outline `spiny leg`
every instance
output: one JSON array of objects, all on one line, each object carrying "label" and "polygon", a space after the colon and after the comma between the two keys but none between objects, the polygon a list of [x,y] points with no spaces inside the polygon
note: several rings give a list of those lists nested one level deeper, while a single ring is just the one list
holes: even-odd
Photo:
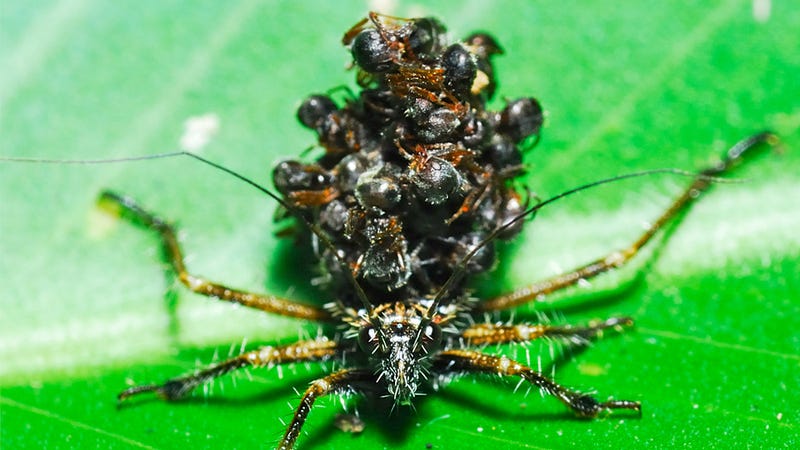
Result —
[{"label": "spiny leg", "polygon": [[551,278],[480,303],[478,309],[484,311],[496,311],[515,307],[525,303],[539,299],[548,294],[576,284],[581,280],[586,280],[623,265],[632,259],[639,251],[662,227],[685,211],[714,181],[709,178],[722,175],[740,163],[744,154],[765,144],[776,145],[779,139],[772,133],[764,132],[741,141],[729,149],[719,164],[703,170],[693,182],[641,236],[631,245],[621,251],[617,251],[567,273]]},{"label": "spiny leg", "polygon": [[292,449],[316,399],[330,394],[345,393],[358,390],[360,385],[375,382],[375,375],[369,369],[344,369],[314,381],[304,393],[299,405],[295,412],[292,420],[278,446],[280,450]]},{"label": "spiny leg", "polygon": [[460,337],[464,339],[468,345],[481,346],[481,345],[529,342],[541,338],[561,338],[575,344],[584,344],[602,334],[604,330],[615,329],[633,325],[633,320],[626,317],[614,317],[601,322],[590,323],[586,326],[579,326],[563,325],[559,326],[544,324],[528,324],[524,323],[513,325],[475,324],[463,331]]},{"label": "spiny leg", "polygon": [[304,341],[282,346],[267,346],[247,352],[214,365],[193,374],[172,379],[160,385],[147,385],[135,386],[125,390],[118,395],[118,399],[122,401],[139,394],[153,392],[166,400],[176,400],[182,398],[198,386],[206,382],[240,368],[250,366],[258,367],[300,362],[319,361],[328,359],[337,354],[338,344],[325,338],[316,340]]},{"label": "spiny leg", "polygon": [[540,373],[520,363],[503,356],[492,356],[475,351],[461,350],[452,350],[442,352],[434,357],[432,370],[439,375],[447,375],[463,373],[480,373],[495,374],[503,376],[517,376],[539,388],[544,392],[557,398],[579,416],[589,418],[595,417],[602,411],[614,409],[626,409],[641,412],[640,403],[636,401],[618,400],[612,400],[601,402],[589,395],[574,391],[562,386]]},{"label": "spiny leg", "polygon": [[166,256],[182,284],[194,292],[207,296],[212,297],[268,312],[286,316],[314,320],[330,320],[332,316],[328,312],[321,308],[306,305],[270,295],[262,295],[234,289],[190,274],[185,267],[183,252],[177,239],[174,228],[164,220],[145,210],[130,198],[109,191],[105,191],[100,194],[99,202],[102,206],[113,208],[114,212],[135,223],[155,230],[161,237],[164,250]]}]

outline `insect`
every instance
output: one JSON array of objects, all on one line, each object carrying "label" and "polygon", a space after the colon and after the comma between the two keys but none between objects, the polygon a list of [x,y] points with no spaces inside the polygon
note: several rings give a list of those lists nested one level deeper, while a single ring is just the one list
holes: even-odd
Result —
[{"label": "insect", "polygon": [[[440,39],[442,25],[433,19],[391,20],[372,14],[366,23],[354,28],[351,45],[366,52],[355,59],[379,56],[377,63],[360,62],[365,91],[350,108],[340,108],[322,96],[303,104],[311,111],[302,122],[316,129],[327,154],[313,165],[288,162],[276,169],[275,182],[284,198],[283,207],[304,219],[327,274],[335,302],[327,309],[235,290],[188,273],[172,226],[129,199],[107,192],[102,199],[119,207],[124,215],[159,232],[178,278],[193,291],[281,315],[339,323],[344,331],[338,339],[324,338],[250,351],[193,375],[124,390],[121,399],[151,391],[169,399],[178,399],[203,382],[245,366],[267,366],[303,361],[343,361],[338,371],[313,383],[303,396],[279,447],[292,448],[316,399],[323,395],[354,392],[388,394],[400,405],[410,404],[415,396],[455,376],[485,372],[520,378],[558,398],[579,415],[592,417],[607,409],[639,410],[638,402],[619,400],[603,402],[556,384],[538,371],[506,358],[484,354],[474,349],[488,343],[526,342],[547,337],[583,342],[608,329],[630,325],[630,318],[615,318],[582,327],[519,323],[514,325],[470,324],[468,318],[489,311],[507,310],[626,263],[667,222],[689,204],[710,182],[708,177],[722,174],[758,143],[774,140],[771,134],[763,133],[734,146],[722,165],[704,171],[662,217],[630,247],[564,275],[496,298],[475,301],[465,291],[465,278],[489,270],[495,259],[490,247],[499,236],[510,237],[519,231],[529,202],[512,181],[521,169],[518,145],[530,137],[538,138],[542,110],[532,98],[511,102],[500,114],[492,115],[478,107],[494,84],[488,59],[496,45],[486,36],[469,38],[453,50]],[[392,140],[374,131],[392,125]],[[477,146],[483,151],[479,159],[473,154]],[[409,196],[420,202],[408,204]]]}]

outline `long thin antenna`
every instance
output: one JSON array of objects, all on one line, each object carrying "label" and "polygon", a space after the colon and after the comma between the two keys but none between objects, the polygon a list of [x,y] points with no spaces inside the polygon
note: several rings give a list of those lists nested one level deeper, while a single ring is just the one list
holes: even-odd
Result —
[{"label": "long thin antenna", "polygon": [[737,182],[735,180],[720,178],[716,176],[728,170],[739,161],[744,153],[765,143],[773,147],[780,144],[779,137],[770,131],[763,131],[738,142],[728,149],[718,165],[698,173],[673,168],[657,169],[631,173],[591,182],[563,192],[539,203],[497,228],[462,258],[451,275],[445,282],[436,294],[426,313],[425,321],[431,321],[444,295],[463,277],[466,272],[467,265],[474,255],[500,234],[521,220],[532,215],[544,207],[554,202],[577,193],[594,187],[627,179],[663,174],[674,174],[682,176],[690,176],[710,182],[726,183]]},{"label": "long thin antenna", "polygon": [[83,165],[123,163],[172,158],[185,156],[191,158],[228,174],[253,187],[273,199],[297,218],[303,221],[308,227],[322,242],[332,252],[334,257],[339,261],[347,278],[354,288],[358,297],[369,313],[373,307],[365,292],[353,275],[346,262],[342,259],[334,245],[318,225],[309,221],[299,212],[297,208],[290,204],[270,190],[249,178],[234,171],[220,164],[188,151],[177,151],[150,155],[103,159],[61,159],[14,157],[0,157],[0,161],[23,163],[58,164],[74,164]]},{"label": "long thin antenna", "polygon": [[[660,174],[672,174],[703,179],[713,182],[735,182],[731,180],[712,176],[722,172],[722,170],[708,171],[697,173],[674,168],[664,168],[630,173],[599,180],[570,189],[538,203],[492,231],[487,237],[474,247],[460,260],[452,274],[444,283],[434,297],[426,313],[426,320],[432,320],[445,294],[465,275],[467,265],[474,255],[503,232],[518,222],[534,214],[546,206],[571,195],[599,186],[624,180]],[[745,150],[763,142],[769,142],[769,136],[775,136],[770,133],[761,133],[737,144],[730,150],[726,160],[732,160],[739,157]]]},{"label": "long thin antenna", "polygon": [[169,158],[188,155],[201,159],[200,157],[192,153],[184,151],[177,151],[148,155],[101,159],[64,159],[46,158],[24,157],[10,157],[0,156],[0,161],[23,163],[56,164],[87,165],[98,164],[107,164],[143,161]]}]

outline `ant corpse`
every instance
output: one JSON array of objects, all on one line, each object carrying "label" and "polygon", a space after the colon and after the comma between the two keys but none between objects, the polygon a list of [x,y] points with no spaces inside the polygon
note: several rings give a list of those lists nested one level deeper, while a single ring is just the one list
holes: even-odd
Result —
[{"label": "ant corpse", "polygon": [[131,387],[118,394],[121,401],[151,392],[167,400],[182,399],[201,385],[230,372],[251,367],[267,367],[304,362],[334,362],[335,371],[312,382],[303,394],[277,448],[293,449],[317,399],[330,395],[372,395],[390,397],[398,407],[412,405],[416,397],[436,390],[456,377],[487,374],[516,379],[558,399],[579,417],[591,418],[608,411],[625,410],[640,413],[639,401],[600,398],[561,385],[525,362],[483,352],[480,348],[494,344],[525,344],[546,338],[582,346],[606,332],[632,326],[633,319],[621,316],[579,326],[527,322],[493,323],[480,321],[484,314],[512,310],[626,264],[669,223],[681,215],[716,179],[729,171],[754,150],[778,140],[766,131],[734,144],[718,164],[696,173],[686,190],[629,246],[558,276],[491,298],[475,299],[466,287],[470,278],[489,271],[496,264],[496,241],[511,239],[521,231],[525,219],[559,199],[603,183],[674,170],[650,171],[590,183],[540,201],[517,181],[524,172],[523,153],[537,144],[543,122],[542,108],[534,97],[509,100],[500,112],[486,109],[497,88],[491,60],[503,51],[489,34],[476,33],[455,44],[448,42],[444,25],[435,18],[401,19],[372,13],[344,34],[343,43],[350,48],[361,91],[338,104],[327,94],[311,95],[298,109],[298,120],[317,135],[324,154],[312,163],[290,160],[279,163],[272,173],[278,195],[200,156],[186,154],[250,183],[278,202],[283,214],[295,218],[294,234],[311,242],[330,300],[324,307],[238,290],[190,273],[173,226],[129,198],[107,191],[99,199],[130,220],[157,232],[178,279],[192,292],[283,316],[334,324],[335,334],[286,344],[255,348],[196,372],[159,383]]}]

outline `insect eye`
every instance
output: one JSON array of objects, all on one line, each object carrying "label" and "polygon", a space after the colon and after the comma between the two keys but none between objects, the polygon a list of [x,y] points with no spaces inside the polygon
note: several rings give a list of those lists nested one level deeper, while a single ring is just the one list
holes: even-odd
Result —
[{"label": "insect eye", "polygon": [[360,348],[364,351],[370,354],[376,353],[379,349],[380,343],[377,330],[373,326],[369,325],[364,327],[359,330],[358,341]]},{"label": "insect eye", "polygon": [[429,324],[424,328],[421,341],[421,348],[426,352],[435,347],[441,342],[442,335],[441,328],[437,324]]}]

